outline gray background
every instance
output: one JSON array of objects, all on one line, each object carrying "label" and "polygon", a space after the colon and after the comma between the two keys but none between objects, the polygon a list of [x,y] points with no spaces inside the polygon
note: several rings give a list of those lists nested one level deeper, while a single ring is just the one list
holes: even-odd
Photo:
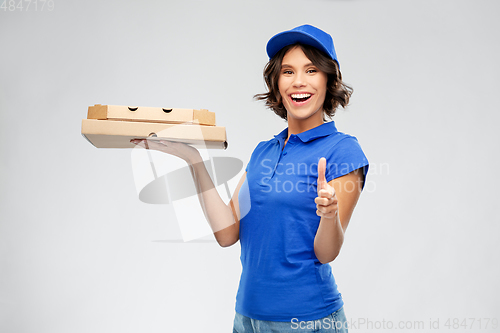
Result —
[{"label": "gray background", "polygon": [[[349,110],[340,110],[335,118],[338,129],[357,136],[371,163],[369,182],[351,221],[341,255],[331,264],[345,303],[347,318],[355,322],[361,318],[375,322],[423,321],[427,329],[430,321],[439,319],[440,330],[447,331],[446,319],[464,319],[478,331],[478,318],[500,318],[499,287],[499,219],[496,212],[498,151],[499,30],[499,1],[367,1],[123,1],[54,1],[54,10],[0,10],[0,332],[231,332],[236,290],[240,272],[239,245],[224,249],[213,243],[177,243],[164,241],[173,238],[175,218],[169,206],[141,203],[135,191],[129,151],[96,149],[80,136],[80,126],[89,105],[100,104],[203,108],[216,112],[218,124],[226,127],[230,147],[221,155],[239,158],[246,164],[255,145],[282,130],[287,124],[251,97],[265,90],[261,71],[266,62],[265,44],[273,34],[308,22],[333,34],[345,81],[355,88]],[[365,326],[351,331],[372,331]],[[471,332],[463,327],[452,332]]]}]

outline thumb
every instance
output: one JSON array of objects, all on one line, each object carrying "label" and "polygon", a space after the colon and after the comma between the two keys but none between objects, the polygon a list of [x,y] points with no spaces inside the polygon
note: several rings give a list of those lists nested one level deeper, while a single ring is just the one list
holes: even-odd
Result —
[{"label": "thumb", "polygon": [[327,189],[327,184],[325,175],[326,169],[326,159],[323,157],[319,160],[318,165],[318,171],[317,188],[318,194],[321,189]]}]

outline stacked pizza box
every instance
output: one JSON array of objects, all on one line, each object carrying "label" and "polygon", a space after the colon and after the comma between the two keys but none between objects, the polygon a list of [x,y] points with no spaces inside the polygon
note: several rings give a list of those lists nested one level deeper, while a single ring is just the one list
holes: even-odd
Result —
[{"label": "stacked pizza box", "polygon": [[183,142],[199,148],[227,149],[227,143],[225,127],[216,126],[214,113],[204,109],[191,109],[148,107],[122,106],[97,104],[88,108],[87,119],[82,119],[82,135],[97,148],[133,148],[137,146],[129,141],[133,139],[164,140]]}]

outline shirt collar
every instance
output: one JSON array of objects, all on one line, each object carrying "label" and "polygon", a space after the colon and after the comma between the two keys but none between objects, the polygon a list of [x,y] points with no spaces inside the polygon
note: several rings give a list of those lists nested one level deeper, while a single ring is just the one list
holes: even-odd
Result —
[{"label": "shirt collar", "polygon": [[[337,132],[334,121],[330,121],[311,129],[301,133],[298,133],[297,136],[303,143],[308,142],[321,137],[327,136],[333,134]],[[277,135],[273,136],[280,141],[285,141],[288,136],[288,127]]]}]

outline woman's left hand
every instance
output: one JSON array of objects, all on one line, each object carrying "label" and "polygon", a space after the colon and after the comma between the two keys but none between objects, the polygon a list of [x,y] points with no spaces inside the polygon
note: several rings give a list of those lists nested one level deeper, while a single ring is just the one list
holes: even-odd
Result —
[{"label": "woman's left hand", "polygon": [[316,215],[327,218],[333,218],[337,216],[338,210],[338,203],[334,189],[331,185],[327,183],[325,175],[326,169],[326,160],[323,156],[318,163],[317,195],[319,195],[315,198],[315,202],[317,207]]}]

